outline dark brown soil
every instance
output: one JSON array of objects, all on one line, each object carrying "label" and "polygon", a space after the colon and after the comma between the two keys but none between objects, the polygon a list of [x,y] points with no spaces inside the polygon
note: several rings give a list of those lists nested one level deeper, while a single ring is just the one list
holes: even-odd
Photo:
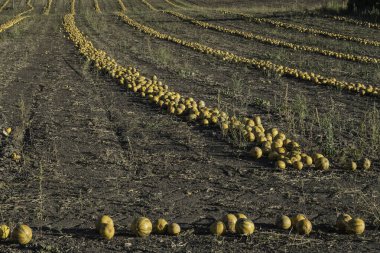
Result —
[{"label": "dark brown soil", "polygon": [[[380,198],[379,156],[372,155],[374,170],[351,172],[335,166],[330,172],[312,170],[276,172],[273,165],[265,161],[253,162],[244,148],[240,149],[222,137],[217,129],[202,128],[161,111],[146,101],[120,88],[114,81],[93,69],[79,54],[72,42],[67,39],[62,26],[63,15],[69,11],[69,1],[54,0],[50,15],[40,15],[47,1],[31,1],[35,8],[29,19],[0,34],[1,67],[0,78],[0,127],[12,127],[14,131],[4,147],[9,152],[0,159],[0,222],[13,226],[18,223],[26,223],[34,229],[33,241],[25,247],[6,241],[0,241],[0,252],[273,252],[376,252],[380,250]],[[223,106],[249,115],[262,114],[267,126],[280,126],[311,150],[320,150],[321,132],[307,133],[305,139],[298,127],[289,127],[289,121],[280,114],[249,102],[242,102],[242,95],[252,93],[252,97],[270,101],[273,106],[282,103],[286,90],[290,101],[296,100],[298,93],[307,98],[311,110],[319,109],[322,117],[329,113],[333,100],[341,124],[359,125],[369,107],[380,108],[377,99],[358,96],[285,78],[277,78],[249,67],[231,64],[140,33],[119,20],[113,13],[120,9],[117,1],[98,0],[103,14],[95,14],[93,1],[77,1],[77,25],[97,47],[106,51],[121,64],[137,66],[146,76],[156,75],[176,90],[216,106],[218,94],[222,97]],[[169,32],[188,39],[192,36],[201,42],[249,56],[247,49],[262,47],[261,51],[252,51],[258,58],[262,51],[273,48],[214,32],[206,31],[165,15],[152,13],[140,0],[123,0],[130,16],[161,31]],[[209,235],[208,225],[228,212],[243,212],[255,222],[256,232],[248,238],[231,235],[219,238]],[[181,225],[183,232],[177,237],[153,235],[145,239],[137,238],[130,233],[129,226],[133,218],[141,215],[154,219],[161,217]],[[279,230],[272,225],[278,215],[304,213],[313,222],[313,233],[309,236],[300,236],[293,232]],[[334,227],[337,213],[346,212],[366,220],[367,231],[361,236],[339,234]],[[100,214],[110,214],[116,225],[117,234],[112,241],[102,240],[94,231],[94,222]],[[355,136],[343,127],[342,136],[335,136],[339,145],[356,143]],[[225,1],[217,1],[224,6],[249,6],[250,1]],[[11,161],[8,154],[14,151],[21,153],[23,159],[18,163]],[[239,93],[231,87],[238,75],[243,91]],[[21,11],[26,10],[26,0],[15,6]],[[251,25],[237,20],[234,25],[246,28]],[[151,0],[151,4],[169,8],[167,4]],[[316,57],[316,61],[325,61],[334,64],[334,60]],[[329,65],[320,65],[321,70],[329,72]],[[371,81],[374,77],[359,76],[364,81]],[[1,15],[11,16],[11,10],[4,10]],[[371,66],[371,72],[377,73],[378,66]],[[180,0],[176,4],[196,2]],[[201,6],[209,1],[195,1]]]}]

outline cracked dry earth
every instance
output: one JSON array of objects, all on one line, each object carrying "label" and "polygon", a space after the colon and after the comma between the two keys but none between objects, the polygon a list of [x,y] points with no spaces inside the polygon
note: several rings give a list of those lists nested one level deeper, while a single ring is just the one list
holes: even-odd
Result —
[{"label": "cracked dry earth", "polygon": [[[200,128],[152,107],[148,102],[120,88],[114,81],[93,69],[80,55],[72,43],[66,38],[62,24],[63,17],[69,10],[69,1],[57,0],[53,4],[49,15],[42,15],[46,1],[32,1],[34,8],[31,17],[0,35],[1,68],[0,77],[0,105],[2,124],[13,128],[11,147],[22,154],[22,161],[17,164],[4,157],[0,164],[0,221],[9,224],[25,223],[33,228],[33,241],[28,246],[19,246],[8,241],[0,242],[0,252],[250,252],[254,251],[277,252],[374,252],[380,250],[380,233],[375,223],[378,211],[380,177],[376,169],[367,173],[304,171],[300,173],[295,171],[278,172],[267,162],[254,162],[243,152],[224,141],[215,129]],[[153,64],[148,56],[129,49],[136,43],[145,43],[148,37],[124,24],[113,14],[119,7],[116,1],[99,1],[112,32],[106,35],[90,23],[88,12],[94,12],[93,1],[78,1],[78,26],[97,47],[111,53],[121,64],[138,66],[147,77],[156,74],[175,88],[189,94],[193,92],[186,83],[199,84],[195,90],[206,97],[213,95],[207,84],[210,80],[202,79],[202,73],[197,77],[187,77],[185,84],[176,70]],[[249,238],[230,236],[218,238],[208,234],[208,226],[212,221],[229,212],[245,212],[256,224],[256,232]],[[141,215],[154,219],[162,217],[181,225],[183,232],[177,237],[151,235],[147,238],[137,238],[130,233],[129,226],[133,218]],[[277,229],[273,224],[277,214],[305,213],[313,223],[314,231],[308,238]],[[361,236],[336,234],[334,224],[338,212],[354,213],[367,221],[367,231]],[[100,214],[111,214],[116,226],[116,237],[110,241],[102,240],[94,231],[94,222]],[[146,8],[139,0],[123,1],[135,9]],[[124,40],[125,47],[119,48],[113,41],[114,36]],[[153,47],[159,43],[168,45],[168,50],[177,50],[168,42],[152,42]],[[26,1],[20,1],[16,8],[26,9]],[[207,58],[211,66],[216,65],[214,58]]]}]

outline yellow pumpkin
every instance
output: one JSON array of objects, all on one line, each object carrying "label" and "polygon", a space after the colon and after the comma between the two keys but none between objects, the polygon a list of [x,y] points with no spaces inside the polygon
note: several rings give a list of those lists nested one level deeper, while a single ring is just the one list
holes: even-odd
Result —
[{"label": "yellow pumpkin", "polygon": [[11,156],[11,159],[16,162],[19,162],[21,159],[21,155],[20,155],[15,152],[13,152]]},{"label": "yellow pumpkin", "polygon": [[316,162],[316,166],[318,169],[327,170],[329,169],[329,161],[328,159],[324,157],[321,157],[317,159]]},{"label": "yellow pumpkin", "polygon": [[149,236],[152,231],[152,224],[150,220],[148,218],[144,217],[138,217],[140,218],[136,218],[132,223],[131,228],[132,231],[136,236],[143,237]]},{"label": "yellow pumpkin", "polygon": [[348,222],[353,218],[350,215],[343,213],[337,217],[336,226],[339,231],[346,232],[348,231]]},{"label": "yellow pumpkin", "polygon": [[222,130],[225,130],[223,131],[228,130],[229,126],[228,123],[222,123],[221,126]]},{"label": "yellow pumpkin", "polygon": [[221,221],[216,221],[212,224],[211,224],[210,228],[210,232],[215,235],[220,236],[224,234],[225,234],[226,230],[226,228],[225,224]]},{"label": "yellow pumpkin", "polygon": [[363,162],[363,169],[365,170],[369,170],[371,166],[371,161],[369,159],[365,158]]},{"label": "yellow pumpkin", "polygon": [[312,229],[312,224],[308,219],[304,219],[299,221],[296,223],[296,231],[301,235],[309,235],[311,233]]},{"label": "yellow pumpkin", "polygon": [[283,216],[279,216],[276,221],[276,226],[279,228],[287,230],[287,229],[291,228],[292,222],[291,224],[291,220],[288,216],[284,215],[281,215]]},{"label": "yellow pumpkin", "polygon": [[353,218],[355,219],[351,219],[348,223],[348,228],[350,233],[356,234],[358,235],[364,233],[365,229],[365,223],[362,219],[358,218]]},{"label": "yellow pumpkin", "polygon": [[236,223],[236,232],[241,235],[250,235],[254,232],[255,228],[254,224],[251,220],[243,218],[239,219],[238,219]]},{"label": "yellow pumpkin", "polygon": [[7,128],[3,129],[3,135],[7,137],[11,134],[12,130],[12,128],[8,127],[10,128]]},{"label": "yellow pumpkin", "polygon": [[293,161],[293,167],[298,170],[302,170],[303,166],[303,163],[299,161],[295,161],[294,163]]},{"label": "yellow pumpkin", "polygon": [[268,158],[273,161],[277,160],[279,156],[279,154],[275,151],[273,151],[268,154]]},{"label": "yellow pumpkin", "polygon": [[9,237],[10,233],[10,229],[7,225],[3,224],[4,225],[0,225],[0,241],[1,239],[3,240],[7,239]]},{"label": "yellow pumpkin", "polygon": [[172,223],[168,225],[168,234],[171,235],[176,236],[180,234],[181,230],[181,229],[179,225],[180,224],[174,223]]},{"label": "yellow pumpkin", "polygon": [[168,223],[165,219],[161,218],[157,220],[156,220],[153,226],[153,229],[154,233],[159,234],[165,234],[167,231]]},{"label": "yellow pumpkin", "polygon": [[261,120],[260,116],[255,116],[254,119],[255,126],[256,125],[258,126],[261,125]]},{"label": "yellow pumpkin", "polygon": [[114,226],[114,223],[111,217],[107,215],[102,215],[97,221],[95,225],[96,227],[96,231],[99,232],[100,232],[101,225],[104,224],[111,224],[111,226]]},{"label": "yellow pumpkin", "polygon": [[286,169],[286,163],[282,160],[278,160],[276,164],[276,165],[279,169],[284,170]]},{"label": "yellow pumpkin", "polygon": [[108,240],[110,240],[114,237],[115,233],[115,230],[113,224],[109,223],[102,223],[100,226],[99,232],[102,237]]},{"label": "yellow pumpkin", "polygon": [[352,162],[349,162],[347,167],[349,167],[347,168],[353,171],[355,171],[357,168],[357,163],[353,161],[351,161]]},{"label": "yellow pumpkin", "polygon": [[244,214],[240,213],[236,213],[235,215],[237,219],[241,219],[242,218],[247,219],[247,216]]},{"label": "yellow pumpkin", "polygon": [[237,221],[237,217],[233,214],[229,214],[225,215],[222,219],[223,223],[226,225],[227,229],[228,232],[235,233],[236,231],[236,230],[235,226]]},{"label": "yellow pumpkin", "polygon": [[14,230],[12,233],[12,237],[14,241],[18,242],[19,244],[24,245],[28,244],[32,239],[32,230],[29,226],[25,225],[18,225]]},{"label": "yellow pumpkin", "polygon": [[312,165],[313,163],[313,159],[309,156],[307,155],[302,158],[302,162],[308,166]]},{"label": "yellow pumpkin", "polygon": [[323,155],[319,153],[315,153],[313,156],[313,160],[316,161],[320,158],[325,157]]},{"label": "yellow pumpkin", "polygon": [[306,216],[302,214],[298,214],[294,216],[291,218],[291,221],[292,227],[296,227],[296,224],[300,221],[306,219]]},{"label": "yellow pumpkin", "polygon": [[251,156],[255,159],[257,159],[261,158],[263,153],[261,149],[258,147],[253,147],[250,152]]}]

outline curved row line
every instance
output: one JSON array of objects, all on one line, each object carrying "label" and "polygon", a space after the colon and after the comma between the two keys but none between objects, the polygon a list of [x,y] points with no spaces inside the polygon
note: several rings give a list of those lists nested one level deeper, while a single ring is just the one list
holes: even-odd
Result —
[{"label": "curved row line", "polygon": [[342,59],[356,62],[369,63],[380,63],[380,58],[374,58],[366,56],[357,55],[344,53],[335,51],[322,49],[317,47],[308,46],[304,45],[296,44],[282,40],[266,37],[248,32],[243,31],[235,29],[232,29],[220,26],[197,20],[193,18],[177,12],[171,11],[163,11],[163,12],[179,18],[183,20],[187,21],[204,28],[222,32],[257,41],[266,44],[288,48],[295,50],[300,51],[310,52],[339,59]]},{"label": "curved row line", "polygon": [[48,15],[50,11],[53,0],[48,0],[48,1],[44,8],[43,13],[44,15]]},{"label": "curved row line", "polygon": [[156,11],[159,9],[157,9],[146,0],[141,0],[150,10]]},{"label": "curved row line", "polygon": [[264,23],[277,27],[294,30],[301,33],[307,33],[331,38],[339,40],[349,41],[356,42],[361,44],[375,46],[380,48],[380,41],[371,40],[363,38],[345,35],[312,28],[310,28],[298,25],[270,19],[266,18],[258,18],[247,14],[231,12],[227,10],[220,11],[225,14],[236,15],[246,20],[260,24]]},{"label": "curved row line", "polygon": [[327,15],[325,17],[339,21],[342,21],[348,23],[353,24],[370,28],[379,29],[380,29],[380,24],[368,22],[366,21],[362,21],[346,17],[342,16],[333,16]]},{"label": "curved row line", "polygon": [[10,1],[11,0],[6,0],[0,7],[0,12],[7,6]]},{"label": "curved row line", "polygon": [[34,8],[31,3],[31,0],[28,0],[27,4],[30,8],[27,10],[18,14],[13,18],[9,20],[2,24],[0,24],[0,33],[3,32],[8,29],[19,23],[25,19],[30,17],[28,16],[24,16],[25,14],[30,12],[34,10]]},{"label": "curved row line", "polygon": [[[237,134],[245,138],[247,142],[252,142],[262,147],[264,154],[269,156],[271,160],[276,160],[283,165],[292,165],[293,163],[302,164],[298,169],[304,168],[301,159],[308,167],[313,164],[312,158],[306,154],[301,152],[300,145],[296,142],[289,139],[276,128],[265,130],[258,115],[253,118],[246,118],[242,121],[236,118],[235,116],[231,117],[226,113],[216,108],[207,107],[204,101],[197,101],[193,98],[184,96],[174,91],[172,91],[155,76],[148,78],[144,76],[134,67],[124,67],[120,65],[104,51],[96,49],[93,45],[81,32],[75,24],[75,14],[66,14],[64,17],[64,27],[69,36],[69,38],[75,45],[86,59],[92,63],[95,68],[106,73],[116,80],[119,84],[123,86],[142,97],[148,98],[150,102],[166,110],[170,113],[180,117],[185,116],[187,120],[206,126],[210,125],[219,126],[221,130],[224,134]],[[325,165],[329,161],[320,154],[313,163],[319,168],[328,169],[328,166],[320,166],[321,164]],[[261,158],[263,154],[261,148],[255,147],[253,156],[257,159]],[[282,165],[281,169],[286,169]],[[121,12],[119,15],[124,16]]]},{"label": "curved row line", "polygon": [[122,12],[126,12],[127,10],[127,9],[122,0],[118,0],[118,2],[120,6]]},{"label": "curved row line", "polygon": [[29,17],[27,16],[21,16],[19,15],[9,20],[2,24],[0,24],[0,33],[3,32],[8,29],[20,22]]},{"label": "curved row line", "polygon": [[32,0],[28,0],[27,3],[27,7],[28,5],[29,9],[17,15],[21,16],[26,14],[34,10],[34,7],[31,3]]},{"label": "curved row line", "polygon": [[183,7],[178,5],[174,3],[169,0],[164,0],[165,2],[172,6],[176,8],[181,8],[182,10]]},{"label": "curved row line", "polygon": [[248,58],[236,55],[230,52],[209,47],[200,43],[183,40],[170,35],[159,32],[150,27],[141,24],[125,15],[118,15],[129,25],[153,37],[172,42],[192,49],[199,52],[215,56],[229,62],[249,64],[259,69],[272,71],[281,76],[288,76],[307,81],[315,84],[331,86],[341,89],[350,91],[364,95],[380,96],[380,87],[376,87],[372,85],[367,85],[360,83],[352,83],[338,80],[333,77],[328,77],[312,72],[308,72],[278,64],[272,62],[267,60],[261,60],[253,58]]}]

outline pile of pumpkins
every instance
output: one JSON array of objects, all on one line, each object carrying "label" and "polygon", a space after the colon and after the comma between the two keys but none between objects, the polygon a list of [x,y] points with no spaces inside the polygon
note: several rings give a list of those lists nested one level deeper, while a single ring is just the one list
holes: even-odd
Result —
[{"label": "pile of pumpkins", "polygon": [[[216,126],[220,128],[222,132],[240,136],[250,143],[255,144],[250,152],[253,159],[259,159],[262,157],[267,157],[275,163],[277,168],[283,170],[290,167],[300,170],[304,168],[313,166],[322,170],[328,170],[330,166],[329,160],[321,154],[317,153],[312,156],[302,152],[300,145],[286,136],[283,132],[276,128],[265,129],[261,122],[260,116],[255,116],[251,118],[246,117],[240,120],[235,116],[231,116],[217,108],[208,107],[204,101],[197,101],[193,98],[183,96],[179,93],[170,90],[168,86],[163,84],[155,75],[151,78],[144,77],[136,68],[132,67],[126,68],[118,64],[115,60],[108,56],[106,52],[96,49],[93,45],[80,31],[76,26],[74,16],[69,14],[64,17],[64,26],[70,38],[75,44],[83,55],[100,71],[104,71],[118,81],[121,85],[147,99],[152,103],[172,114],[186,118],[190,122],[197,122],[204,126]],[[119,14],[125,22],[157,37],[169,39],[174,39],[172,37],[158,33],[157,31],[141,25],[123,14]],[[368,163],[368,158],[363,168],[369,168]]]},{"label": "pile of pumpkins", "polygon": [[[295,229],[295,231],[301,235],[309,235],[312,230],[312,223],[308,220],[306,216],[302,214],[298,214],[290,218],[288,216],[284,215],[278,217],[275,224],[278,228],[287,230],[290,229]],[[336,222],[335,226],[338,231],[342,233],[355,234],[359,235],[365,232],[365,223],[363,219],[357,218],[351,218],[351,216],[343,213],[338,216]]]},{"label": "pile of pumpkins", "polygon": [[0,225],[0,240],[5,240],[9,238],[13,241],[18,243],[22,245],[25,245],[29,243],[32,239],[33,234],[32,229],[28,226],[24,224],[17,225],[15,229],[14,229],[11,234],[11,231],[8,225],[4,224]]},{"label": "pile of pumpkins", "polygon": [[291,228],[301,235],[308,235],[311,233],[312,229],[312,225],[311,221],[304,215],[302,214],[298,214],[290,218],[285,215],[278,217],[276,221],[276,225],[278,228],[287,230]]},{"label": "pile of pumpkins", "polygon": [[349,214],[343,213],[338,216],[336,223],[336,227],[340,232],[345,233],[356,234],[360,234],[364,233],[365,229],[365,224],[364,220],[361,219],[356,217],[357,218],[352,218]]},{"label": "pile of pumpkins", "polygon": [[227,233],[234,234],[243,235],[248,236],[254,233],[255,229],[255,226],[252,220],[248,219],[247,216],[241,213],[233,214],[229,213],[222,217],[222,219],[218,220],[211,224],[210,229],[211,234],[218,236],[221,236]]},{"label": "pile of pumpkins", "polygon": [[266,44],[303,51],[321,54],[322,55],[356,62],[371,63],[375,64],[380,63],[380,59],[367,56],[348,54],[350,53],[344,53],[327,50],[316,47],[298,44],[296,44],[282,40],[267,37],[249,32],[228,28],[213,24],[197,20],[190,17],[177,12],[171,11],[162,11],[165,13],[172,15],[181,19],[192,23],[201,27],[235,35],[248,39],[252,39]]},{"label": "pile of pumpkins", "polygon": [[[168,86],[163,84],[156,76],[148,78],[140,74],[136,68],[132,67],[126,68],[120,65],[113,59],[108,56],[104,51],[96,49],[93,45],[80,31],[76,26],[75,22],[74,15],[68,14],[64,16],[64,26],[70,38],[75,44],[83,55],[100,71],[104,71],[115,79],[123,86],[135,93],[146,98],[152,103],[172,114],[186,118],[189,122],[197,122],[204,126],[219,126],[222,132],[240,136],[250,143],[256,143],[255,148],[251,152],[253,159],[258,159],[263,156],[267,156],[271,159],[277,162],[279,168],[284,169],[288,166],[296,163],[298,169],[303,168],[303,163],[308,166],[313,165],[313,159],[301,151],[300,145],[296,142],[286,137],[287,136],[276,128],[266,130],[262,124],[260,116],[255,116],[251,118],[238,119],[236,116],[231,116],[217,108],[209,108],[203,100],[197,101],[191,97],[185,97],[174,91],[170,91]],[[330,167],[328,159],[320,155],[314,161],[316,167],[326,170]],[[135,25],[134,21],[129,19],[125,15],[119,14],[127,21]],[[301,161],[303,156],[305,161]]]},{"label": "pile of pumpkins", "polygon": [[124,22],[140,31],[153,37],[172,42],[192,49],[196,51],[218,57],[225,61],[236,63],[248,64],[254,66],[258,69],[261,69],[265,71],[270,71],[274,72],[280,76],[288,76],[306,81],[309,81],[318,85],[323,85],[330,86],[364,95],[380,96],[380,87],[358,83],[352,83],[345,81],[338,80],[333,77],[327,77],[313,72],[309,72],[274,63],[268,60],[261,60],[254,58],[248,58],[236,55],[230,52],[213,48],[196,42],[192,42],[180,39],[170,35],[159,32],[150,27],[141,24],[122,13],[118,13],[118,15]]},{"label": "pile of pumpkins", "polygon": [[[161,218],[157,219],[153,224],[147,217],[139,217],[134,219],[130,227],[133,234],[139,237],[148,237],[152,232],[158,235],[163,235],[165,234],[175,236],[179,235],[181,231],[180,225],[176,223],[168,223],[165,219]],[[115,233],[114,223],[111,217],[107,215],[102,215],[96,223],[96,230],[104,239],[110,240],[114,237]]]}]

